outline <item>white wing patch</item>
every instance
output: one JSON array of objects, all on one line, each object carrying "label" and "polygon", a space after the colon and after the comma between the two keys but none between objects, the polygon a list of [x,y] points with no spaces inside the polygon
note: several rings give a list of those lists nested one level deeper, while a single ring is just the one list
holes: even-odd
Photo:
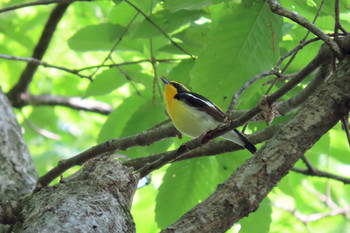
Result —
[{"label": "white wing patch", "polygon": [[195,96],[190,93],[185,93],[195,99],[200,101],[209,107],[216,109],[218,108],[212,103],[210,101],[204,100]]}]

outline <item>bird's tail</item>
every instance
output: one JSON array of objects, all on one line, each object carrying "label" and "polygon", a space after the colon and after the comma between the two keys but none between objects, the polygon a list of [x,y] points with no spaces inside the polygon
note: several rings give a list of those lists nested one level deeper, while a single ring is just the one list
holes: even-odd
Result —
[{"label": "bird's tail", "polygon": [[232,130],[234,131],[229,132],[222,136],[225,139],[233,142],[240,145],[248,150],[253,154],[255,153],[257,149],[256,148],[245,136],[236,129]]}]

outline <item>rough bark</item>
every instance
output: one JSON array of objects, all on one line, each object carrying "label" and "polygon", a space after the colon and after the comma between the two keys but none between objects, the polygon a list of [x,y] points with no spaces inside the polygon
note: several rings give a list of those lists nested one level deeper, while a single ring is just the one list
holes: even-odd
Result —
[{"label": "rough bark", "polygon": [[47,187],[34,194],[24,202],[24,207],[19,217],[21,221],[16,223],[12,232],[39,232],[43,233],[48,232],[68,232],[72,233],[77,232],[99,232],[103,233],[114,232],[135,232],[135,225],[130,210],[133,196],[137,186],[138,180],[138,175],[132,174],[132,169],[123,166],[119,160],[107,156],[90,161],[78,172],[57,185]]},{"label": "rough bark", "polygon": [[224,184],[218,186],[218,189],[209,197],[204,201],[188,212],[177,221],[162,232],[224,232],[230,228],[233,224],[250,213],[256,211],[260,203],[267,195],[288,172],[302,155],[324,134],[336,124],[342,116],[349,111],[350,103],[349,92],[350,94],[350,59],[348,56],[341,65],[328,81],[319,87],[314,94],[310,96],[300,108],[298,112],[276,133],[274,137],[270,140],[251,158],[238,168]]},{"label": "rough bark", "polygon": [[[0,88],[0,164],[0,202],[2,203],[8,201],[16,200],[31,192],[34,189],[38,175],[30,154],[22,135],[21,128],[17,121],[16,117],[8,100]],[[8,227],[9,226],[0,224],[0,232],[5,232]]]},{"label": "rough bark", "polygon": [[29,193],[34,189],[38,175],[30,154],[23,138],[21,128],[17,121],[16,117],[7,98],[0,88],[0,163],[0,201],[3,202],[9,200],[16,200]]}]

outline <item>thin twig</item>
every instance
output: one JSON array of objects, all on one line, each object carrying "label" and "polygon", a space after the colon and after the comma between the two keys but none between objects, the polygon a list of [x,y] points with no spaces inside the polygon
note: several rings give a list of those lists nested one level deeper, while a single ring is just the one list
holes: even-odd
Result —
[{"label": "thin twig", "polygon": [[268,2],[272,11],[273,12],[282,16],[286,17],[304,27],[323,40],[334,52],[338,58],[339,59],[343,59],[344,55],[337,43],[333,40],[325,33],[319,28],[314,25],[306,19],[298,14],[285,8],[281,7],[280,3],[276,0],[268,0]]},{"label": "thin twig", "polygon": [[350,178],[348,178],[330,173],[323,171],[320,170],[316,168],[314,168],[314,171],[310,171],[309,169],[298,168],[294,167],[293,169],[292,167],[292,171],[306,175],[320,177],[322,177],[337,180],[342,182],[345,184],[350,184]]},{"label": "thin twig", "polygon": [[159,83],[157,72],[157,61],[155,55],[154,57],[153,44],[152,37],[150,40],[150,46],[151,64],[153,69],[154,77],[153,84],[153,88],[152,90],[153,94],[152,103],[155,104],[156,95],[156,91],[157,89],[160,95],[161,99],[163,99],[163,97]]},{"label": "thin twig", "polygon": [[88,76],[80,74],[80,70],[74,69],[70,69],[65,67],[53,65],[35,58],[29,57],[19,57],[10,55],[0,54],[0,59],[5,59],[10,60],[27,62],[28,63],[38,65],[45,67],[52,68],[70,73],[78,76],[82,78],[86,78],[90,80],[90,79]]},{"label": "thin twig", "polygon": [[161,28],[152,20],[140,9],[135,5],[129,1],[127,0],[123,0],[127,3],[137,11],[144,16],[145,19],[149,22],[159,31],[170,41],[173,45],[184,53],[188,55],[193,59],[195,59],[195,57],[191,54],[188,52],[177,43]]},{"label": "thin twig", "polygon": [[[226,112],[227,115],[231,115],[238,100],[240,95],[250,86],[256,81],[260,79],[271,75],[275,75],[280,78],[281,78],[281,76],[279,72],[280,67],[283,61],[290,56],[291,56],[309,44],[318,40],[320,39],[318,38],[314,38],[298,45],[286,54],[285,55],[281,57],[272,70],[267,71],[259,74],[255,76],[243,85],[233,96],[227,111]],[[272,84],[266,94],[270,91],[273,85]]]},{"label": "thin twig", "polygon": [[338,36],[339,31],[338,33],[339,28],[344,34],[347,34],[347,31],[343,28],[341,24],[339,14],[340,16],[340,0],[335,0],[335,8],[334,6],[335,12],[335,19],[334,32],[335,36],[333,37],[337,38]]},{"label": "thin twig", "polygon": [[52,132],[49,131],[45,129],[43,129],[37,126],[25,117],[22,111],[21,110],[21,114],[23,118],[25,123],[34,131],[42,136],[47,138],[50,139],[54,140],[59,141],[61,140],[61,136]]},{"label": "thin twig", "polygon": [[[281,72],[283,74],[287,69],[291,63],[292,63],[299,51],[300,50],[297,50],[288,61],[286,65],[284,67]],[[320,7],[319,7],[317,12],[313,20],[312,24],[316,24],[315,23],[324,5],[325,1],[326,0],[323,0],[321,3]],[[303,44],[307,39],[310,33],[310,31],[307,31],[306,35],[304,37],[300,42],[299,44]]]},{"label": "thin twig", "polygon": [[136,18],[138,16],[139,12],[137,12],[129,22],[122,32],[118,39],[111,49],[108,54],[103,61],[89,77],[90,77],[92,80],[94,76],[102,66],[106,63],[108,59],[110,59],[112,54],[116,48],[121,42],[123,39],[125,35]]},{"label": "thin twig", "polygon": [[119,66],[116,67],[119,69],[119,70],[124,76],[128,81],[134,89],[137,95],[140,96],[141,96],[141,94],[137,87],[128,73],[123,69]]},{"label": "thin twig", "polygon": [[343,125],[344,130],[346,134],[349,146],[350,148],[350,138],[349,125],[348,121],[349,115],[346,115],[342,117],[341,121]]},{"label": "thin twig", "polygon": [[231,115],[238,100],[241,94],[250,86],[258,80],[268,76],[273,75],[275,74],[274,70],[269,70],[271,71],[267,71],[254,76],[254,77],[244,84],[240,89],[236,91],[232,98],[229,106],[226,112],[227,115]]},{"label": "thin twig", "polygon": [[[153,62],[149,59],[140,59],[142,60],[131,61],[119,63],[110,64],[100,65],[94,65],[81,68],[75,70],[78,72],[84,71],[85,70],[94,69],[100,67],[109,67],[109,68],[128,65],[133,65],[143,63],[149,63]],[[177,58],[169,58],[167,59],[158,59],[157,62],[175,62],[184,60],[185,59]]]}]

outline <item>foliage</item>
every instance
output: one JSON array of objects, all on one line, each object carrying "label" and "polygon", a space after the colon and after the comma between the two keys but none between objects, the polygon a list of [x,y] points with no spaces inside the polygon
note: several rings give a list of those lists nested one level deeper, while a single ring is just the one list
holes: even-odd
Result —
[{"label": "foliage", "polygon": [[[162,31],[157,28],[125,1],[74,2],[59,25],[43,61],[72,69],[87,68],[80,72],[87,76],[96,71],[92,82],[73,74],[54,69],[40,67],[30,85],[30,94],[49,94],[69,97],[77,96],[111,104],[115,110],[107,116],[56,106],[28,106],[15,110],[40,175],[44,174],[60,160],[71,156],[111,138],[129,136],[150,128],[167,119],[162,96],[162,85],[158,77],[165,76],[183,83],[195,91],[202,94],[226,110],[235,91],[255,75],[271,69],[280,57],[297,46],[306,33],[305,29],[272,13],[265,1],[176,0],[172,1],[133,0],[133,4],[147,15]],[[152,174],[152,183],[137,191],[132,210],[139,233],[155,232],[169,225],[210,194],[249,156],[244,150],[212,157],[205,157],[174,163]],[[350,230],[349,221],[344,215],[328,216],[332,209],[321,197],[331,197],[336,206],[347,208],[350,204],[350,188],[337,181],[329,179],[312,177],[290,172],[267,197],[256,212],[243,219],[230,231],[251,232],[343,232]],[[30,57],[53,6],[37,6],[0,14],[0,54]],[[344,131],[339,124],[307,152],[306,156],[317,168],[344,176],[349,176],[349,149]],[[0,60],[0,85],[4,92],[9,91],[17,82],[26,64],[15,61]],[[235,109],[249,109],[255,106],[270,86],[265,84],[274,77],[268,77],[253,84],[240,98]],[[123,153],[132,158],[144,156],[175,148],[189,138],[181,139],[168,139],[146,148],[134,148]],[[321,4],[321,0],[293,1],[284,0],[280,3],[312,21]],[[318,41],[303,48],[288,68],[287,73],[299,71],[315,56],[322,42]],[[334,6],[327,0],[315,24],[326,32],[332,31],[334,26]],[[350,28],[350,19],[346,13],[350,8],[350,1],[341,1],[341,20],[344,28]],[[298,211],[306,216],[318,213],[325,216],[316,221],[304,224],[293,211]],[[245,132],[254,132],[267,126],[263,122],[250,124]],[[104,66],[97,70],[89,67],[101,64],[117,42],[116,47]],[[194,60],[165,37],[164,32],[197,60]],[[286,99],[304,87],[300,85],[282,99]],[[13,5],[15,1],[0,2],[0,8]],[[302,162],[298,162],[297,167],[306,167]],[[278,83],[271,91],[275,90],[282,84]],[[288,116],[277,121],[284,121]],[[71,169],[64,176],[71,174]]]}]

